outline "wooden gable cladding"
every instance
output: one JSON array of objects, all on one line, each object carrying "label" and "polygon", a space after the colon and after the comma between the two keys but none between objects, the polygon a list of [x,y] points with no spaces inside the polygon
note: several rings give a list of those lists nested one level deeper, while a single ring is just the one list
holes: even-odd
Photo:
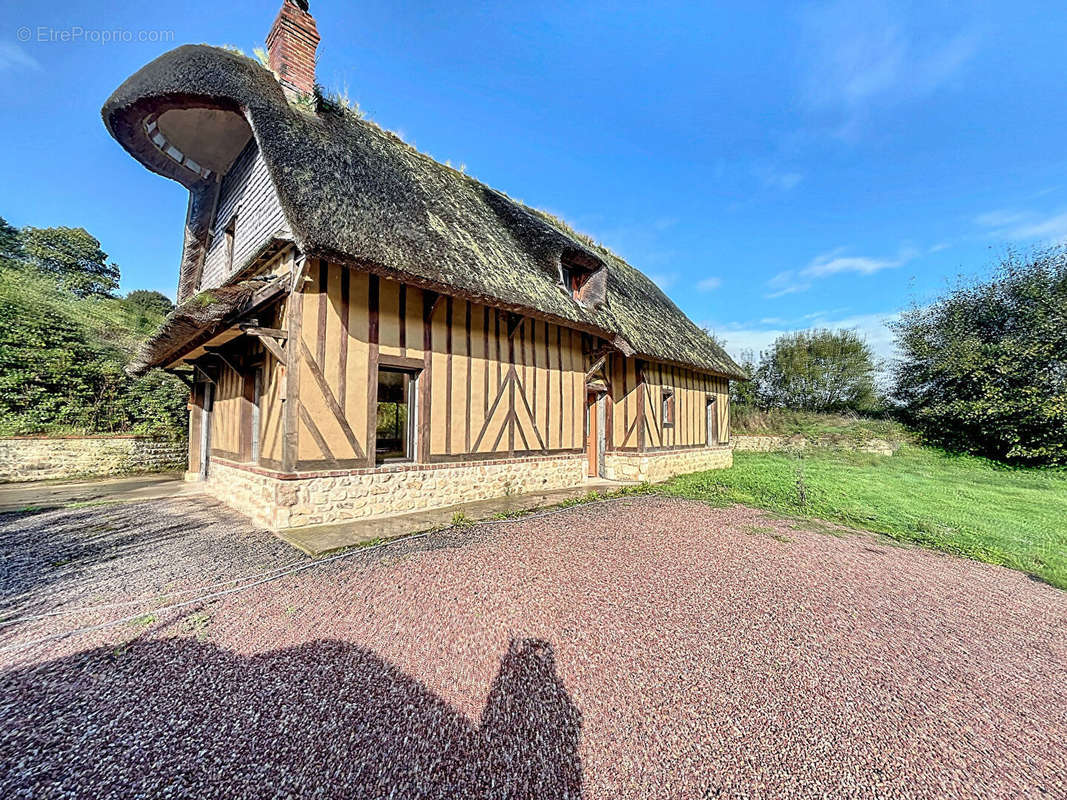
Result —
[{"label": "wooden gable cladding", "polygon": [[290,318],[289,369],[298,372],[288,385],[295,388],[286,412],[294,424],[292,469],[305,470],[363,467],[373,464],[378,365],[409,368],[418,372],[419,461],[459,461],[513,455],[581,450],[583,439],[584,380],[589,361],[579,332],[452,297],[448,297],[313,259]]}]

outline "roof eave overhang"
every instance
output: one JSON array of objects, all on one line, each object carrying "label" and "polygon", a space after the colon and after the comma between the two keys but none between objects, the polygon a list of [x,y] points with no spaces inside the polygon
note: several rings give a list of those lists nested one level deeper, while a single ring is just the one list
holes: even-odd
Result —
[{"label": "roof eave overhang", "polygon": [[279,276],[254,294],[246,301],[228,313],[220,320],[206,324],[198,330],[176,342],[161,355],[135,363],[128,371],[133,377],[138,377],[157,367],[168,369],[180,365],[189,354],[201,347],[211,344],[213,340],[224,338],[229,330],[233,328],[250,315],[280,300],[290,292],[290,281],[284,276]]}]

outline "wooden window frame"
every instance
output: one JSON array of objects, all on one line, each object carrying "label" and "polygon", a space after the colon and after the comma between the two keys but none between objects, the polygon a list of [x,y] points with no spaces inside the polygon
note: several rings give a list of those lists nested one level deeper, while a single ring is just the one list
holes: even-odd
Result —
[{"label": "wooden window frame", "polygon": [[675,400],[673,387],[662,387],[661,392],[661,401],[662,423],[662,428],[673,428],[675,419]]},{"label": "wooden window frame", "polygon": [[407,430],[406,456],[377,460],[377,433],[375,424],[375,438],[373,442],[368,442],[368,447],[374,454],[374,466],[380,467],[398,464],[410,464],[419,463],[419,420],[422,410],[419,406],[420,385],[422,380],[423,362],[414,359],[381,357],[375,370],[374,387],[375,402],[373,406],[377,415],[380,373],[384,371],[402,374],[407,378],[406,392],[407,420],[405,426]]},{"label": "wooden window frame", "polygon": [[[705,397],[705,423],[707,428],[706,433],[706,447],[713,447],[722,445],[722,434],[719,429],[718,420],[718,405],[717,396],[713,394],[707,394]],[[712,436],[713,430],[713,426],[715,435]],[[714,426],[712,424],[714,419]]]}]

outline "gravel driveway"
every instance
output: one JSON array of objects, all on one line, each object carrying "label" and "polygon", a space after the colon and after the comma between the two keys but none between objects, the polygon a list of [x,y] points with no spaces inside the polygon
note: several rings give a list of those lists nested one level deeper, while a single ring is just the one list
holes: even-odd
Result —
[{"label": "gravel driveway", "polygon": [[[300,797],[1066,797],[1067,789],[1067,594],[1014,572],[857,534],[812,530],[744,508],[714,509],[690,502],[639,496],[523,520],[448,531],[312,564],[218,509],[196,505],[184,529],[168,529],[185,505],[140,504],[127,540],[105,570],[90,556],[79,578],[76,557],[63,580],[42,579],[39,598],[25,562],[16,565],[20,525],[40,543],[57,530],[76,543],[78,530],[114,517],[107,507],[0,521],[4,590],[10,618],[0,634],[0,797],[94,796]],[[189,589],[287,566],[301,571],[201,602]],[[58,632],[128,615],[129,607],[85,607],[147,598],[145,617],[48,641]],[[138,529],[155,518],[169,532],[138,542]],[[77,613],[19,622],[57,606]]]}]

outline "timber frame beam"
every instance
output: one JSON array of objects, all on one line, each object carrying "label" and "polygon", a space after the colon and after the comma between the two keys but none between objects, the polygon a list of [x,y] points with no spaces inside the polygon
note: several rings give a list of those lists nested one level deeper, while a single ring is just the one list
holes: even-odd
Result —
[{"label": "timber frame beam", "polygon": [[593,363],[590,368],[586,371],[584,380],[587,382],[600,370],[604,367],[607,358],[607,354],[602,354]]},{"label": "timber frame beam", "polygon": [[284,367],[287,363],[287,356],[283,347],[287,341],[289,336],[287,331],[279,329],[259,327],[257,324],[240,325],[242,331],[246,334],[258,338],[268,352]]},{"label": "timber frame beam", "polygon": [[222,351],[221,348],[209,347],[205,347],[206,354],[215,356],[218,358],[237,375],[242,375],[242,371],[231,362]]},{"label": "timber frame beam", "polygon": [[195,361],[186,361],[192,366],[194,376],[197,371],[209,382],[217,388],[219,383],[215,379]]}]

